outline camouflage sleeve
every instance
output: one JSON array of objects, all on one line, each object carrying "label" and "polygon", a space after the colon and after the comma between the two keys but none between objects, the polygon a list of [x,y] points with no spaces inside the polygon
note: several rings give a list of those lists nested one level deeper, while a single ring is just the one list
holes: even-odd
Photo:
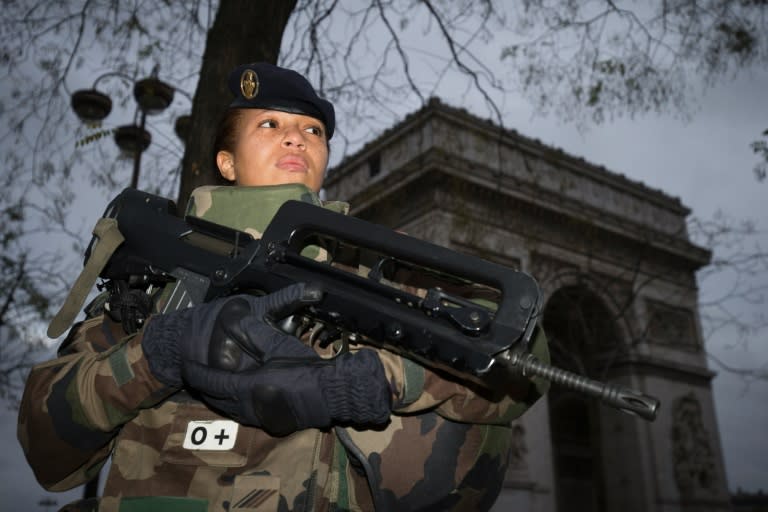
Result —
[{"label": "camouflage sleeve", "polygon": [[[508,424],[523,413],[548,390],[549,384],[546,380],[534,378],[530,381],[521,381],[518,387],[504,391],[499,398],[490,398],[480,390],[462,383],[458,380],[443,376],[407,359],[386,351],[378,351],[394,394],[392,398],[394,413],[413,413],[426,410],[434,410],[445,418],[461,422],[491,424]],[[550,362],[546,337],[543,330],[539,328],[532,347],[532,353],[544,362]]]},{"label": "camouflage sleeve", "polygon": [[59,352],[59,358],[34,366],[27,380],[18,418],[18,437],[28,461],[41,485],[52,491],[66,490],[86,482],[100,469],[110,452],[114,438],[123,424],[135,417],[141,408],[153,406],[172,392],[152,376],[141,351],[141,333],[127,337],[120,327],[105,316],[91,319],[73,327]]}]

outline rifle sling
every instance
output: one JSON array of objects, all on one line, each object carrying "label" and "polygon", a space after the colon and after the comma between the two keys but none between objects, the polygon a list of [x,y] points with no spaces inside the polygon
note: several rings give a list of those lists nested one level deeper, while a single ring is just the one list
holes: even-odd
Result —
[{"label": "rifle sling", "polygon": [[47,335],[51,338],[57,338],[69,328],[82,307],[88,294],[102,271],[119,245],[125,240],[120,232],[116,218],[100,218],[92,232],[98,239],[83,269],[69,293],[61,308],[49,324]]}]

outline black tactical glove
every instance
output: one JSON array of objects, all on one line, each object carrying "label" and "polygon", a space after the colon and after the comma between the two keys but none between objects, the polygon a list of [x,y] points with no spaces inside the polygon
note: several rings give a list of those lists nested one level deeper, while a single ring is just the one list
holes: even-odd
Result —
[{"label": "black tactical glove", "polygon": [[[184,362],[191,361],[226,370],[242,370],[259,364],[243,353],[235,340],[246,340],[250,335],[242,331],[241,320],[248,318],[251,322],[266,325],[266,321],[274,321],[289,315],[300,307],[317,302],[321,297],[320,290],[299,283],[265,296],[239,295],[225,298],[166,314],[152,317],[145,327],[142,343],[142,347],[151,371],[156,378],[165,384],[174,387],[183,386],[181,369]],[[280,335],[278,331],[270,328],[270,335]]]},{"label": "black tactical glove", "polygon": [[183,365],[183,378],[189,385],[202,393],[202,399],[212,407],[241,423],[262,428],[272,435],[281,436],[306,428],[325,428],[335,424],[362,426],[382,424],[388,420],[391,408],[390,391],[380,359],[373,350],[365,349],[355,352],[342,354],[332,359],[323,359],[296,338],[285,334],[264,323],[256,314],[242,319],[238,332],[246,335],[240,342],[248,346],[248,352],[260,360],[261,367],[238,372],[215,369],[191,360]]}]

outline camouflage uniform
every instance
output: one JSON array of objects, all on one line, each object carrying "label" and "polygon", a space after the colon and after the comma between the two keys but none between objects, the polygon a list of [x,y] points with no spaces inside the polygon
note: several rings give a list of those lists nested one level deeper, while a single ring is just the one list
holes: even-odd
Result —
[{"label": "camouflage uniform", "polygon": [[[111,454],[112,462],[102,497],[97,501],[80,503],[64,510],[141,511],[295,511],[374,510],[374,499],[379,510],[487,510],[498,496],[509,457],[510,422],[524,412],[547,388],[540,380],[513,390],[501,400],[487,400],[466,386],[389,352],[377,349],[393,392],[391,422],[372,431],[337,427],[327,431],[308,429],[278,438],[217,415],[186,391],[169,390],[152,375],[141,348],[142,331],[130,336],[106,315],[83,321],[71,329],[56,359],[36,366],[29,376],[19,415],[18,436],[38,480],[47,490],[62,491],[83,483],[94,477]],[[243,188],[227,187],[212,194],[210,187],[195,191],[191,214],[259,235],[285,196],[261,195],[258,212],[228,209],[227,205],[243,205]],[[189,425],[208,428],[212,440],[220,426],[228,427],[230,449],[188,449]],[[536,340],[534,352],[544,360],[549,360],[543,333]],[[304,188],[300,199],[319,203],[318,198]],[[345,212],[345,203],[330,203],[323,206]]]}]

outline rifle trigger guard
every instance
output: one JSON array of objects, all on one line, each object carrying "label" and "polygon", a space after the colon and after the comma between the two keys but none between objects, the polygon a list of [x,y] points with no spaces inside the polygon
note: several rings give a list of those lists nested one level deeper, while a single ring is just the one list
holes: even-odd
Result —
[{"label": "rifle trigger guard", "polygon": [[422,308],[431,316],[448,319],[460,328],[464,333],[477,335],[487,328],[492,319],[489,311],[482,307],[465,299],[447,294],[439,288],[432,288],[428,290],[426,295],[422,302]]}]

